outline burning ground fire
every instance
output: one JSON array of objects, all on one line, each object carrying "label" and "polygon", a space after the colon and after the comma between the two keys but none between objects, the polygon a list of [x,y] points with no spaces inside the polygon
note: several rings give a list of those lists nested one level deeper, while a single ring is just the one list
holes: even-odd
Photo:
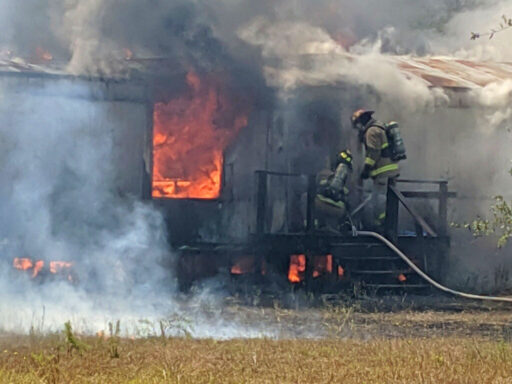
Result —
[{"label": "burning ground fire", "polygon": [[154,110],[153,165],[153,181],[152,194],[154,198],[178,198],[215,199],[219,197],[221,188],[224,151],[248,121],[247,115],[237,110],[215,79],[200,79],[196,73],[189,72],[186,79],[189,90],[188,94],[166,103],[156,103]]},{"label": "burning ground fire", "polygon": [[[28,258],[15,258],[13,261],[13,267],[18,270],[30,272],[32,278],[36,278],[43,271],[49,271],[50,274],[56,275],[60,274],[65,275],[69,281],[73,280],[72,276],[70,272],[73,265],[71,262],[57,261],[50,261],[47,265],[43,260],[34,261]],[[48,267],[45,270],[45,265]]]},{"label": "burning ground fire", "polygon": [[[295,284],[302,283],[305,279],[306,273],[307,259],[306,255],[302,254],[292,255],[291,254],[287,277],[289,282]],[[327,255],[315,256],[311,258],[313,264],[312,277],[317,278],[328,275],[332,275],[334,271],[333,262],[333,255]],[[255,258],[250,256],[245,256],[243,257],[239,257],[233,264],[231,268],[231,275],[242,275],[257,272]],[[337,275],[340,279],[344,277],[345,272],[342,266],[339,264],[336,270]],[[262,267],[262,274],[265,274],[266,269],[265,264]]]}]

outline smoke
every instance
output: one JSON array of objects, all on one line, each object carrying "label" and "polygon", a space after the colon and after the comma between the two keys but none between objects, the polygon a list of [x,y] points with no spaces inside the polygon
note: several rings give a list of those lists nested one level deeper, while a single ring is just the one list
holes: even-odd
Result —
[{"label": "smoke", "polygon": [[[138,201],[136,197],[119,193],[119,185],[137,175],[136,168],[123,160],[123,152],[133,144],[142,145],[145,123],[145,104],[103,102],[92,97],[92,85],[75,81],[52,82],[36,85],[10,82],[3,78],[0,107],[1,178],[6,181],[0,188],[1,239],[0,258],[0,331],[27,332],[31,327],[44,332],[60,329],[65,321],[71,320],[77,331],[91,333],[108,329],[107,323],[121,320],[123,334],[136,335],[160,333],[158,322],[162,320],[168,334],[182,334],[186,332],[194,336],[223,338],[266,335],[273,336],[272,332],[256,326],[250,327],[239,325],[236,319],[225,321],[221,315],[222,290],[209,288],[201,291],[192,298],[179,298],[171,265],[174,257],[167,242],[167,234],[162,215],[149,204]],[[36,278],[32,278],[32,270],[24,272],[13,269],[13,259],[18,257],[44,261],[46,267]],[[72,262],[72,282],[67,281],[66,275],[50,275],[47,268],[50,261]],[[124,139],[127,147],[118,143]],[[133,143],[125,141],[132,136]]]},{"label": "smoke", "polygon": [[339,84],[349,84],[363,88],[370,88],[391,103],[400,103],[404,109],[416,110],[433,106],[447,99],[440,90],[431,91],[421,79],[408,77],[378,51],[373,51],[359,55],[351,55],[323,30],[304,23],[272,23],[268,20],[258,19],[240,31],[240,37],[245,41],[261,48],[262,54],[266,61],[264,71],[269,85],[287,91],[306,86],[314,87]]}]

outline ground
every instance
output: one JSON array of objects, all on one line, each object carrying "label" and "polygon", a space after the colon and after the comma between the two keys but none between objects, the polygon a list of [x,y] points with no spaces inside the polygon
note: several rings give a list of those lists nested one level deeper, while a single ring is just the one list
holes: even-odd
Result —
[{"label": "ground", "polygon": [[145,338],[115,337],[103,335],[83,336],[62,332],[43,336],[35,332],[23,336],[7,334],[0,335],[0,383],[338,383],[512,383],[512,322],[510,307],[454,300],[449,298],[376,298],[342,303],[327,297],[323,304],[287,309],[278,306],[252,306],[227,300],[222,315],[226,321],[235,320],[242,326],[252,327],[256,324],[275,328],[278,338],[235,339],[231,340],[193,339],[185,331],[182,337],[169,337],[165,332]]}]

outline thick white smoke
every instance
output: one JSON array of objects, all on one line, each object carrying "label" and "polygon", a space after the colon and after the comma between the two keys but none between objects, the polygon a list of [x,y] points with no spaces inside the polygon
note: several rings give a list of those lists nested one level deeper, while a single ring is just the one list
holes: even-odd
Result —
[{"label": "thick white smoke", "polygon": [[[160,332],[159,320],[163,320],[168,334],[186,332],[195,336],[225,338],[274,334],[257,327],[243,327],[235,321],[224,321],[219,311],[221,296],[206,291],[181,301],[177,292],[174,273],[170,267],[173,256],[167,241],[166,229],[161,214],[149,205],[136,200],[134,196],[121,196],[117,189],[119,178],[132,170],[119,167],[120,148],[114,148],[120,136],[131,135],[133,129],[144,130],[144,105],[94,101],[87,83],[67,81],[46,85],[16,85],[3,78],[2,96],[0,100],[0,140],[2,159],[0,166],[0,177],[5,181],[0,188],[0,240],[0,331],[27,332],[32,326],[37,331],[58,330],[70,319],[78,331],[90,333],[108,329],[107,322],[121,320],[123,333],[135,335]],[[27,258],[44,261],[45,267],[36,278],[32,278],[33,270],[20,271],[13,268],[13,258]],[[55,276],[48,273],[49,261],[72,262],[72,283],[67,281],[67,273]]]}]

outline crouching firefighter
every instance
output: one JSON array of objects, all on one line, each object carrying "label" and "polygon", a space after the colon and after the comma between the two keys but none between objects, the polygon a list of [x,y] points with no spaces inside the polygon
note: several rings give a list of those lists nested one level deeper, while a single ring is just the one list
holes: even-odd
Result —
[{"label": "crouching firefighter", "polygon": [[398,161],[406,159],[406,152],[404,143],[397,123],[393,122],[385,124],[373,118],[374,111],[369,111],[361,109],[354,112],[352,119],[352,126],[358,130],[360,140],[364,146],[365,150],[365,157],[364,166],[361,176],[362,181],[372,177],[373,182],[372,197],[372,214],[373,226],[378,230],[382,230],[386,217],[387,186],[390,180],[396,180],[400,173]]},{"label": "crouching firefighter", "polygon": [[338,232],[342,227],[346,220],[348,207],[347,208],[348,195],[349,191],[347,187],[347,183],[352,171],[353,158],[351,152],[347,149],[337,154],[330,170],[324,170],[317,175],[317,194],[315,200],[315,209],[318,226],[318,228]]}]

